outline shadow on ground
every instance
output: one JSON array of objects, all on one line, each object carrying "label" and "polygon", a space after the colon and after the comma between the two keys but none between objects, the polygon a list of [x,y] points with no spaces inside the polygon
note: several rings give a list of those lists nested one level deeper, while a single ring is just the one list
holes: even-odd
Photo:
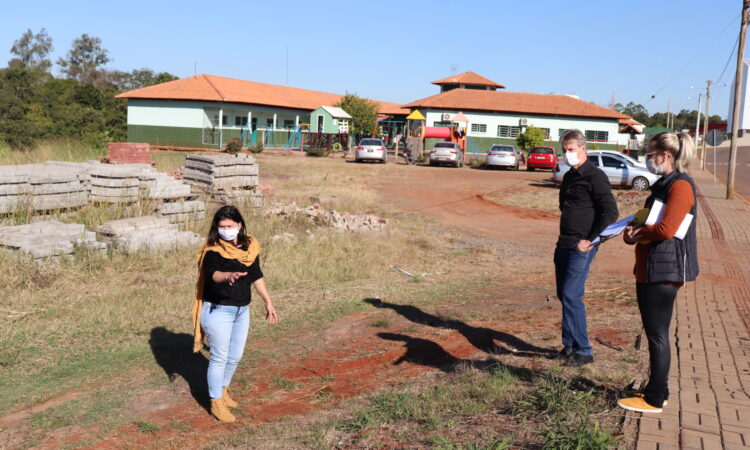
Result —
[{"label": "shadow on ground", "polygon": [[208,410],[209,406],[207,379],[208,360],[200,353],[192,353],[194,339],[192,335],[184,333],[175,333],[163,327],[156,327],[151,330],[149,342],[156,362],[160,365],[171,382],[181,377],[187,382],[191,393],[196,402]]}]

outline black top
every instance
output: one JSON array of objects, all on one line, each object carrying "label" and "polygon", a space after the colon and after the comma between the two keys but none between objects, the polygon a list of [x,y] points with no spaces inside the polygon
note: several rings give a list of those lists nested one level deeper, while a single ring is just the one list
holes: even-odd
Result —
[{"label": "black top", "polygon": [[[245,306],[249,304],[251,300],[251,284],[261,278],[263,278],[263,274],[260,268],[259,255],[256,259],[249,267],[234,259],[227,259],[221,256],[218,252],[212,251],[207,251],[204,257],[203,264],[204,276],[205,280],[204,287],[204,299],[202,300],[217,304],[235,306]],[[231,287],[228,282],[216,283],[213,280],[213,275],[215,271],[228,272],[247,272],[247,275],[239,278]]]},{"label": "black top", "polygon": [[574,248],[580,240],[592,240],[597,236],[609,225],[615,222],[619,215],[617,205],[611,192],[611,187],[606,175],[588,159],[577,169],[572,168],[564,175],[559,194],[559,203],[561,212],[560,231],[557,246],[564,248]]}]

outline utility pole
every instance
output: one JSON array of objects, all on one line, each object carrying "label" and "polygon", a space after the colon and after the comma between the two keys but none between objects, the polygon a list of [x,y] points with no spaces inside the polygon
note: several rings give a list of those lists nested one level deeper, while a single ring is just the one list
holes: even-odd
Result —
[{"label": "utility pole", "polygon": [[702,92],[699,92],[697,115],[694,135],[696,146],[697,144],[697,140],[699,133],[699,129],[700,117],[701,113],[700,111],[702,103]]},{"label": "utility pole", "polygon": [[667,110],[666,125],[667,128],[671,129],[670,124],[670,118],[671,104],[671,100],[668,100]]},{"label": "utility pole", "polygon": [[[707,80],[706,110],[704,114],[704,121],[702,147],[700,158],[701,162],[701,171],[705,168],[706,142],[706,138],[708,130],[709,106],[710,102],[710,98],[711,80]],[[717,168],[713,167],[714,175]]]},{"label": "utility pole", "polygon": [[746,30],[748,21],[748,11],[750,7],[750,0],[743,0],[742,16],[736,67],[733,104],[732,125],[732,130],[727,181],[727,190],[726,199],[731,200],[734,195],[735,171],[737,152],[737,141],[739,125],[739,119],[740,95],[742,94],[743,66],[743,59],[745,47]]}]

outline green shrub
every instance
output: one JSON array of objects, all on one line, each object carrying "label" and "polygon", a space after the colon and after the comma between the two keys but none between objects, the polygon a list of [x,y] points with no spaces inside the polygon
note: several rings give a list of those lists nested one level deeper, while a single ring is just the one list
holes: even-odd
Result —
[{"label": "green shrub", "polygon": [[241,150],[242,146],[242,144],[239,138],[235,137],[231,139],[226,143],[224,151],[227,153],[233,154],[237,153]]},{"label": "green shrub", "polygon": [[600,148],[599,144],[595,143],[590,143],[592,144],[587,144],[586,146],[588,150],[597,150]]},{"label": "green shrub", "polygon": [[485,161],[482,160],[478,158],[470,158],[467,162],[468,166],[473,168],[482,167],[485,165]]},{"label": "green shrub", "polygon": [[258,142],[254,147],[249,147],[249,149],[248,149],[250,152],[255,154],[260,153],[264,150],[264,147],[262,142]]}]

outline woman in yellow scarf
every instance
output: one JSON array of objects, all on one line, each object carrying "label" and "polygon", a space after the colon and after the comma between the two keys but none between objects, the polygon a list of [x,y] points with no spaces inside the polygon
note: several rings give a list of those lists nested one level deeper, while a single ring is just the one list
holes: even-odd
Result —
[{"label": "woman in yellow scarf", "polygon": [[210,355],[207,378],[212,415],[222,422],[235,422],[235,418],[228,408],[235,408],[239,405],[228,395],[228,387],[243,353],[250,325],[249,307],[252,284],[265,304],[267,321],[276,324],[278,317],[264,282],[259,260],[260,246],[256,239],[246,233],[245,222],[236,206],[227,205],[220,208],[215,214],[205,243],[199,252],[199,274],[196,289],[196,299],[193,306],[193,318],[195,334],[194,353],[202,350],[204,333],[208,338]]}]

